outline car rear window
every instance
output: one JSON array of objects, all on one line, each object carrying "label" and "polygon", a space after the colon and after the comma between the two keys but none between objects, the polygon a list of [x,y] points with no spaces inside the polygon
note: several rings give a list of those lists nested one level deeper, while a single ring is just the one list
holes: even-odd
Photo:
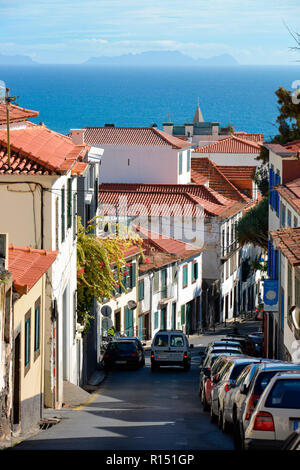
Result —
[{"label": "car rear window", "polygon": [[278,371],[274,370],[275,371],[271,371],[263,372],[257,376],[257,378],[254,387],[253,393],[256,395],[260,396],[266,387],[269,383],[271,379]]},{"label": "car rear window", "polygon": [[125,342],[121,341],[123,342],[116,342],[110,343],[109,347],[107,348],[111,351],[124,352],[131,352],[136,351],[136,346],[135,342]]},{"label": "car rear window", "polygon": [[233,368],[230,375],[230,379],[232,380],[236,380],[239,375],[240,375],[243,370],[248,364],[244,363],[242,364],[236,364]]},{"label": "car rear window", "polygon": [[182,336],[180,335],[171,335],[170,340],[170,346],[173,347],[183,347],[184,345],[184,341]]},{"label": "car rear window", "polygon": [[168,345],[168,335],[159,335],[157,336],[156,337],[154,343],[155,346],[167,347]]},{"label": "car rear window", "polygon": [[279,408],[290,409],[300,409],[300,379],[280,379],[277,380],[268,396],[267,401],[266,399],[265,407]]}]

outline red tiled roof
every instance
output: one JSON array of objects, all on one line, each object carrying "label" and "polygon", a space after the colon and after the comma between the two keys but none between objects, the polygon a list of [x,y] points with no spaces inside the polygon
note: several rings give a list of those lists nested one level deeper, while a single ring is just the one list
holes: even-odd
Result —
[{"label": "red tiled roof", "polygon": [[224,210],[234,205],[235,201],[226,198],[213,190],[202,185],[191,185],[136,184],[104,183],[99,186],[99,210],[103,210],[104,214],[115,213],[115,207],[118,206],[118,215],[125,215],[158,216],[169,216],[180,217],[184,215],[188,217],[199,216],[199,210],[203,216],[221,215]]},{"label": "red tiled roof", "polygon": [[226,198],[238,201],[246,201],[249,199],[245,195],[240,192],[229,180],[216,164],[208,158],[204,157],[205,158],[191,158],[191,175],[192,181],[197,182],[197,178],[199,174],[203,175],[208,178],[210,187],[221,194]]},{"label": "red tiled roof", "polygon": [[154,247],[159,251],[167,253],[172,254],[179,257],[194,254],[195,252],[199,253],[203,251],[203,249],[197,248],[196,250],[195,246],[189,244],[182,241],[177,240],[146,229],[140,226],[138,227],[133,227],[143,239],[144,246],[150,245]]},{"label": "red tiled roof", "polygon": [[300,213],[300,179],[297,179],[283,185],[277,186],[276,185],[276,189],[279,194],[299,213]]},{"label": "red tiled roof", "polygon": [[244,138],[237,137],[231,134],[231,136],[220,140],[216,142],[206,146],[194,148],[194,152],[199,153],[226,153],[224,154],[231,153],[244,153],[248,154],[251,153],[255,154],[259,154],[261,145],[261,143],[254,142],[249,140],[249,141]]},{"label": "red tiled roof", "polygon": [[234,134],[233,135],[242,139],[244,139],[248,141],[258,142],[259,143],[263,143],[264,141],[264,134],[257,134],[242,132],[234,132]]},{"label": "red tiled roof", "polygon": [[[9,121],[11,122],[15,122],[27,120],[29,118],[33,118],[38,116],[40,112],[32,110],[31,110],[24,108],[11,104],[10,103],[9,110]],[[4,104],[0,104],[0,124],[2,124],[6,123],[7,119],[6,112],[6,105]]]},{"label": "red tiled roof", "polygon": [[230,180],[252,180],[252,176],[255,170],[256,170],[256,166],[224,166],[218,165],[218,169]]},{"label": "red tiled roof", "polygon": [[83,174],[87,168],[88,167],[88,163],[84,162],[77,161],[72,168],[71,173],[73,175],[79,175],[79,176]]},{"label": "red tiled roof", "polygon": [[179,149],[189,147],[193,144],[175,137],[153,127],[86,127],[85,136],[85,142],[91,145],[120,145],[151,146],[170,146],[173,148]]},{"label": "red tiled roof", "polygon": [[295,266],[300,264],[300,227],[295,228],[288,228],[275,231],[271,231],[270,234],[277,247],[289,261],[289,263]]},{"label": "red tiled roof", "polygon": [[289,150],[295,152],[300,151],[300,140],[294,140],[296,141],[292,141],[285,144],[283,144],[283,148],[284,147]]},{"label": "red tiled roof", "polygon": [[[69,171],[77,160],[82,160],[85,154],[90,148],[86,145],[74,145],[71,139],[63,135],[49,129],[44,126],[36,125],[28,121],[26,127],[27,128],[10,131],[10,143],[12,153],[19,154],[20,160],[14,160],[16,167],[16,173],[22,173],[26,172],[26,164],[28,160],[32,162],[30,169],[31,174],[34,170],[34,164],[38,164],[38,172],[42,171],[41,167],[53,173],[61,174]],[[7,155],[4,149],[2,159],[1,173],[15,173],[15,170],[7,168]],[[7,134],[5,130],[0,130],[0,148],[7,149]],[[19,171],[23,168],[22,172]]]},{"label": "red tiled roof", "polygon": [[9,174],[46,175],[52,174],[52,171],[44,166],[39,164],[27,157],[22,155],[18,152],[11,151],[10,162],[10,166],[8,166],[7,148],[1,145],[0,146],[0,175],[6,174],[9,175]]},{"label": "red tiled roof", "polygon": [[11,244],[10,243],[8,253],[8,269],[12,272],[14,287],[17,292],[21,294],[26,294],[38,281],[42,276],[51,266],[57,257],[58,251],[50,251],[35,249],[28,247],[17,247]]}]

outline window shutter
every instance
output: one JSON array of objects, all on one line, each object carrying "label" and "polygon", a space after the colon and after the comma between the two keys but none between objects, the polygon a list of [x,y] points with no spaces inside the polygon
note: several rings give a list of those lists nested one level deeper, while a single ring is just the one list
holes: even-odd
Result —
[{"label": "window shutter", "polygon": [[61,194],[61,229],[62,243],[65,239],[65,188],[63,187],[61,191],[62,191]]},{"label": "window shutter", "polygon": [[182,305],[181,308],[181,323],[182,325],[185,324],[185,305]]},{"label": "window shutter", "polygon": [[67,227],[70,228],[71,228],[72,224],[72,181],[70,177],[68,180],[68,186],[67,205]]},{"label": "window shutter", "polygon": [[179,174],[182,174],[182,154],[180,151],[179,156]]},{"label": "window shutter", "polygon": [[158,329],[158,312],[157,310],[154,314],[154,329]]},{"label": "window shutter", "polygon": [[132,263],[130,267],[130,276],[131,288],[137,287],[136,286],[136,263]]},{"label": "window shutter", "polygon": [[139,300],[143,300],[144,298],[144,280],[141,280],[139,283]]},{"label": "window shutter", "polygon": [[187,172],[191,171],[190,170],[190,158],[191,158],[190,154],[190,150],[188,150],[187,153]]}]

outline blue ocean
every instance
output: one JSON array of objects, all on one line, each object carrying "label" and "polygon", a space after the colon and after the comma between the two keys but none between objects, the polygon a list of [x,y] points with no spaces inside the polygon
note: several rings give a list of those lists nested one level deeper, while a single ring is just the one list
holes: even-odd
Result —
[{"label": "blue ocean", "polygon": [[40,111],[39,117],[34,122],[44,122],[47,127],[64,134],[68,133],[71,128],[80,128],[86,126],[102,126],[106,123],[113,123],[117,126],[147,126],[155,124],[161,129],[163,122],[169,121],[179,124],[192,121],[198,100],[205,120],[219,122],[222,127],[230,124],[238,131],[264,133],[266,140],[277,133],[276,119],[278,114],[278,106],[275,91],[281,86],[293,91],[292,85],[294,81],[300,80],[300,66],[270,67],[247,66],[229,67],[170,67],[158,68],[108,67],[64,65],[21,66],[0,67],[0,79],[4,80],[12,95],[18,96],[17,103],[21,106]]}]

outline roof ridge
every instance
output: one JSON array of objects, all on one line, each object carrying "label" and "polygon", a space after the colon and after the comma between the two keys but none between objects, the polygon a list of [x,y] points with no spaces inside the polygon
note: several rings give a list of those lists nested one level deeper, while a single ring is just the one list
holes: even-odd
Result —
[{"label": "roof ridge", "polygon": [[36,254],[39,254],[43,256],[56,255],[59,253],[59,250],[53,251],[42,249],[38,249],[27,246],[16,246],[12,244],[9,244],[8,247],[9,250],[15,251],[19,251]]},{"label": "roof ridge", "polygon": [[248,198],[247,196],[242,194],[233,184],[222,172],[218,167],[218,166],[216,163],[209,159],[209,162],[211,162],[215,169],[220,175],[231,187],[244,201],[248,200]]}]

